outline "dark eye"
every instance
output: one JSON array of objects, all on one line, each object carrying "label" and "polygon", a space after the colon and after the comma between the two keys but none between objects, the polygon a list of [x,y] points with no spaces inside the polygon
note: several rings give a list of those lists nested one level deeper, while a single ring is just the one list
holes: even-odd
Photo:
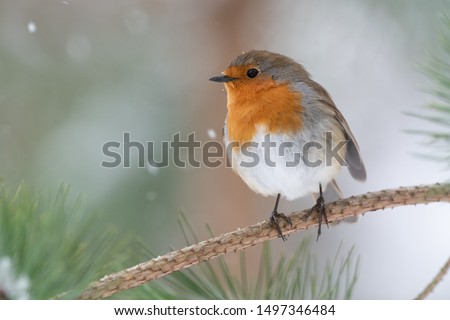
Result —
[{"label": "dark eye", "polygon": [[259,71],[257,69],[253,68],[251,70],[250,68],[247,72],[247,76],[250,78],[253,78],[257,76],[259,73]]}]

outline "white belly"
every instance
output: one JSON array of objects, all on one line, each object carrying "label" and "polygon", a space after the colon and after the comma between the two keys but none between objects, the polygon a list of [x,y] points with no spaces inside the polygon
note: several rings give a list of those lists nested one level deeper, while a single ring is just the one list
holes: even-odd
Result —
[{"label": "white belly", "polygon": [[[270,140],[273,146],[270,148],[264,148],[262,143],[267,132],[264,127],[259,127],[251,145],[247,145],[246,151],[242,151],[238,148],[234,148],[229,154],[233,169],[244,181],[252,190],[265,196],[275,196],[279,193],[290,201],[310,193],[318,193],[320,183],[323,188],[337,175],[341,167],[337,161],[333,161],[327,165],[325,158],[325,147],[320,150],[314,146],[306,150],[304,146],[307,141],[311,141],[311,137],[305,137],[299,136],[294,139],[284,134],[274,134],[270,135]],[[225,133],[225,144],[229,144],[227,135]],[[304,152],[309,150],[307,156]],[[324,141],[320,141],[323,146]]]}]

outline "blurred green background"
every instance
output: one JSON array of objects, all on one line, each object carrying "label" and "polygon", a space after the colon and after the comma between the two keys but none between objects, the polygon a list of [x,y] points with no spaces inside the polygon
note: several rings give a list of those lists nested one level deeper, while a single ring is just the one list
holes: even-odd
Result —
[{"label": "blurred green background", "polygon": [[[62,182],[70,184],[72,195],[81,194],[82,202],[94,212],[102,213],[102,227],[114,226],[122,234],[135,234],[157,254],[163,254],[172,246],[181,247],[183,243],[176,217],[183,212],[202,240],[207,237],[206,222],[218,235],[268,218],[274,200],[253,194],[231,170],[222,166],[216,169],[171,167],[157,170],[138,168],[136,152],[130,168],[103,169],[101,162],[109,159],[102,154],[102,145],[108,141],[122,141],[123,132],[130,132],[133,141],[169,141],[177,131],[184,137],[193,132],[202,143],[212,139],[219,141],[226,112],[226,98],[222,87],[208,81],[209,77],[219,74],[234,56],[248,49],[266,49],[287,55],[304,64],[316,80],[328,89],[349,123],[361,147],[368,172],[368,181],[364,184],[353,182],[346,171],[338,179],[345,195],[359,194],[367,191],[442,180],[442,168],[413,155],[422,150],[420,137],[404,134],[405,129],[427,129],[427,124],[403,114],[425,104],[430,99],[426,92],[430,82],[421,73],[420,64],[428,60],[427,52],[437,47],[439,14],[449,8],[448,0],[381,1],[367,0],[323,1],[208,1],[204,0],[168,1],[74,1],[43,0],[39,1],[3,0],[0,4],[0,176],[12,191],[23,181],[45,194],[49,190],[56,190]],[[370,214],[351,225],[340,225],[326,230],[314,249],[324,260],[333,255],[340,242],[349,247],[355,244],[362,257],[360,275],[354,298],[409,298],[423,288],[447,256],[440,250],[431,250],[438,243],[449,243],[446,230],[436,230],[435,222],[444,218],[445,207],[437,205],[424,208],[400,208],[396,214]],[[282,201],[281,210],[288,212],[312,206],[311,199],[292,202]],[[290,236],[289,242],[274,241],[274,249],[293,250],[304,234]],[[422,239],[420,233],[433,228],[436,238]],[[450,288],[448,281],[433,297],[443,297]],[[422,220],[425,211],[433,216],[430,223]],[[407,219],[418,223],[407,228],[403,222]],[[258,256],[260,252],[252,248],[249,256]],[[418,259],[421,253],[428,255],[428,259]],[[385,290],[394,281],[396,286]]]}]

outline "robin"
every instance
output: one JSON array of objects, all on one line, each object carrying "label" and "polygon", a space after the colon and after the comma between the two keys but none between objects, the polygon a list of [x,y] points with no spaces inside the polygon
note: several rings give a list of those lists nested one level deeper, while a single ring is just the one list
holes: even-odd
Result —
[{"label": "robin", "polygon": [[277,211],[281,195],[290,201],[311,193],[319,191],[316,203],[309,212],[317,211],[319,225],[317,239],[321,233],[322,217],[328,227],[323,191],[329,183],[340,193],[334,179],[343,165],[347,166],[353,178],[360,181],[366,181],[366,172],[357,143],[345,119],[333,102],[328,92],[319,84],[311,79],[310,75],[301,64],[284,55],[261,50],[252,50],[237,56],[220,75],[209,80],[224,83],[227,94],[227,114],[224,126],[224,139],[227,146],[232,144],[232,148],[227,148],[233,169],[252,190],[265,196],[276,196],[275,206],[270,217],[270,225],[277,230],[279,236],[286,241],[278,222],[280,218],[293,225],[290,218]]}]

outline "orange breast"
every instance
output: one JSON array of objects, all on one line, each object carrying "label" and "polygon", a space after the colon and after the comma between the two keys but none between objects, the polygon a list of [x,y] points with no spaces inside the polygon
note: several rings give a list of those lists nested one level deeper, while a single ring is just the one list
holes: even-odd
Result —
[{"label": "orange breast", "polygon": [[255,134],[258,125],[264,125],[270,133],[281,133],[292,134],[301,130],[303,124],[301,98],[301,94],[297,92],[293,92],[287,85],[281,85],[277,84],[272,80],[263,79],[258,82],[253,81],[250,83],[227,83],[228,105],[227,129],[230,141],[235,141],[241,144],[252,140]]}]

